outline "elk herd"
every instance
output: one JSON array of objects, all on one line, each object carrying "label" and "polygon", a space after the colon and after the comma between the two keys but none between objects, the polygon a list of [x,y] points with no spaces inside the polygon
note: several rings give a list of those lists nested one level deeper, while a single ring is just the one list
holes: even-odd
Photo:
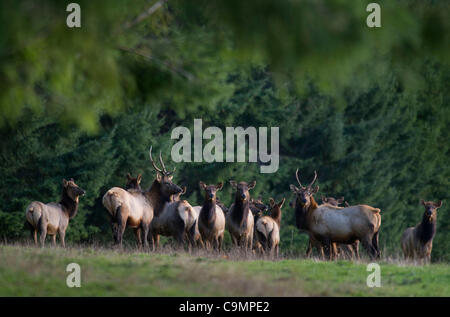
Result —
[{"label": "elk herd", "polygon": [[[135,178],[128,174],[125,188],[113,187],[104,194],[102,201],[109,219],[114,241],[121,247],[126,227],[133,229],[139,247],[158,249],[161,235],[174,238],[179,248],[187,245],[189,249],[195,247],[222,252],[225,231],[229,232],[233,245],[243,251],[278,256],[279,250],[282,209],[285,202],[285,197],[278,202],[271,198],[267,206],[260,197],[256,199],[252,198],[250,192],[256,185],[256,181],[246,182],[228,181],[235,193],[233,203],[227,208],[216,195],[225,185],[221,182],[214,184],[206,184],[200,180],[199,186],[204,196],[203,205],[193,206],[186,200],[180,198],[187,190],[172,182],[175,170],[167,171],[160,152],[159,157],[160,167],[153,161],[151,146],[149,154],[151,163],[156,172],[156,177],[150,187],[144,190],[140,188],[141,174]],[[338,206],[344,202],[344,198],[322,197],[322,203],[318,204],[313,196],[319,192],[319,186],[315,185],[317,178],[316,171],[312,181],[306,186],[302,185],[297,168],[295,174],[298,185],[289,185],[294,197],[289,206],[294,209],[296,228],[309,236],[309,244],[306,254],[309,258],[314,247],[321,257],[332,260],[341,256],[349,258],[359,258],[359,244],[361,244],[371,258],[380,258],[379,235],[381,220],[380,209],[363,204]],[[26,221],[36,245],[38,244],[37,233],[42,247],[48,234],[52,237],[53,246],[56,244],[56,234],[60,236],[61,245],[65,247],[65,234],[70,219],[76,215],[80,197],[86,193],[72,179],[68,181],[64,179],[61,200],[57,203],[53,202],[46,204],[34,200],[26,209]],[[433,238],[436,232],[437,209],[442,206],[442,202],[422,201],[425,210],[422,220],[419,224],[404,231],[401,240],[401,246],[406,259],[416,259],[426,262],[430,261]]]}]

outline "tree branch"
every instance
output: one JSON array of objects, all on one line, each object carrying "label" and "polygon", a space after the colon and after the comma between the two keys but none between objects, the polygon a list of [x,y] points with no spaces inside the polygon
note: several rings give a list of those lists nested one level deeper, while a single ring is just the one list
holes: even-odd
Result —
[{"label": "tree branch", "polygon": [[168,69],[173,73],[177,74],[185,78],[190,81],[194,79],[196,77],[195,76],[188,72],[171,64],[170,63],[149,55],[147,55],[138,51],[130,49],[125,47],[120,46],[116,48],[124,52],[134,54],[150,60],[159,64],[162,65]]},{"label": "tree branch", "polygon": [[159,1],[158,1],[147,10],[144,12],[143,12],[132,21],[128,22],[124,25],[124,29],[128,29],[136,25],[146,18],[151,15],[161,7],[163,7],[161,6],[169,0],[161,0]]}]

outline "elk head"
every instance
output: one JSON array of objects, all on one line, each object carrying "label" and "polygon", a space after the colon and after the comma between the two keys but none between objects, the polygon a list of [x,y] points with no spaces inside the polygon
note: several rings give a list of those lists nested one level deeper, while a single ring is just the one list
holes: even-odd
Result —
[{"label": "elk head", "polygon": [[204,190],[205,192],[205,201],[216,201],[216,195],[217,191],[222,189],[223,185],[223,183],[221,182],[216,185],[206,185],[204,182],[200,181],[199,184],[200,188]]},{"label": "elk head", "polygon": [[185,194],[187,189],[187,188],[185,185],[182,189],[182,191],[176,194],[172,195],[172,197],[171,201],[178,201],[180,200],[180,196]]},{"label": "elk head", "polygon": [[296,195],[296,206],[297,204],[302,207],[309,206],[309,205],[311,201],[311,197],[318,192],[319,188],[320,187],[316,185],[313,189],[313,185],[317,179],[317,174],[316,170],[314,173],[314,177],[311,183],[307,186],[303,186],[300,181],[299,179],[298,172],[298,168],[296,171],[296,178],[300,188],[297,188],[295,185],[291,184],[290,187],[291,191]]},{"label": "elk head", "polygon": [[422,198],[421,202],[422,206],[423,204],[425,208],[424,216],[423,214],[424,219],[426,219],[430,222],[433,222],[435,219],[436,221],[437,213],[437,209],[441,207],[442,205],[442,200],[436,203],[431,201],[424,201]]},{"label": "elk head", "polygon": [[281,219],[281,209],[283,206],[285,202],[285,198],[284,198],[278,203],[277,204],[273,198],[270,198],[269,202],[270,204],[270,214],[273,219],[280,225]]},{"label": "elk head", "polygon": [[236,189],[236,196],[235,196],[237,201],[248,202],[250,198],[249,190],[253,189],[256,185],[256,181],[253,181],[249,183],[242,181],[238,183],[232,180],[230,180],[230,185],[231,183],[232,188]]},{"label": "elk head", "polygon": [[78,203],[79,199],[79,197],[84,195],[85,193],[86,192],[75,183],[73,178],[72,178],[68,181],[65,179],[63,179],[63,190],[64,194],[63,195],[65,194],[72,200]]},{"label": "elk head", "polygon": [[338,198],[340,199],[336,199],[333,197],[326,197],[322,196],[322,203],[327,203],[329,204],[337,207],[338,206],[344,202],[344,197]]},{"label": "elk head", "polygon": [[250,201],[250,208],[254,215],[260,213],[262,217],[262,213],[267,210],[268,210],[268,206],[262,202],[262,197],[260,196],[256,199],[251,198]]},{"label": "elk head", "polygon": [[126,190],[131,189],[141,190],[140,183],[141,183],[142,175],[140,174],[136,177],[138,178],[133,178],[128,172],[127,176],[127,180],[125,188]]},{"label": "elk head", "polygon": [[161,151],[160,150],[159,158],[162,169],[158,168],[154,161],[152,157],[152,145],[149,151],[150,160],[154,169],[156,170],[156,181],[159,183],[161,192],[169,201],[171,196],[182,192],[182,189],[177,185],[172,182],[173,174],[175,172],[176,168],[173,169],[173,171],[167,171],[161,155]]}]

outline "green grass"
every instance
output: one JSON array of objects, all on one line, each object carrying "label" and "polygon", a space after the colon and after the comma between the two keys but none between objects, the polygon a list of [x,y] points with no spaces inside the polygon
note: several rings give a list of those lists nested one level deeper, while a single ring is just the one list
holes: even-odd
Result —
[{"label": "green grass", "polygon": [[[258,259],[241,260],[233,255],[226,259],[205,254],[193,256],[185,253],[169,251],[162,254],[155,253],[119,252],[111,250],[85,247],[64,249],[58,248],[47,248],[43,249],[25,246],[1,245],[0,250],[0,296],[450,296],[450,270],[448,264],[434,264],[426,266],[418,266],[380,262],[381,270],[382,288],[370,288],[366,286],[367,272],[365,263],[354,263],[347,261],[328,262],[300,259],[288,259],[273,261]],[[66,265],[76,261],[81,267],[81,288],[67,288],[66,283]]]}]

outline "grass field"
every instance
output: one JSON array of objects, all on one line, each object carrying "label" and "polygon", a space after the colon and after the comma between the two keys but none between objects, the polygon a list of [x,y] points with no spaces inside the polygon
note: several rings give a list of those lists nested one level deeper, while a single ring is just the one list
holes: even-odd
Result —
[{"label": "grass field", "polygon": [[[207,253],[195,255],[167,250],[160,253],[121,252],[93,247],[63,248],[47,248],[43,249],[18,245],[0,245],[0,296],[450,296],[450,268],[448,264],[434,264],[427,266],[406,265],[393,259],[389,263],[381,262],[381,288],[370,288],[366,286],[367,273],[366,268],[367,263],[354,263],[347,261],[328,262],[302,259],[285,259],[274,261],[259,259],[242,259],[236,255],[216,256]],[[81,268],[81,288],[67,288],[66,283],[66,265],[72,262],[78,263]]]}]

